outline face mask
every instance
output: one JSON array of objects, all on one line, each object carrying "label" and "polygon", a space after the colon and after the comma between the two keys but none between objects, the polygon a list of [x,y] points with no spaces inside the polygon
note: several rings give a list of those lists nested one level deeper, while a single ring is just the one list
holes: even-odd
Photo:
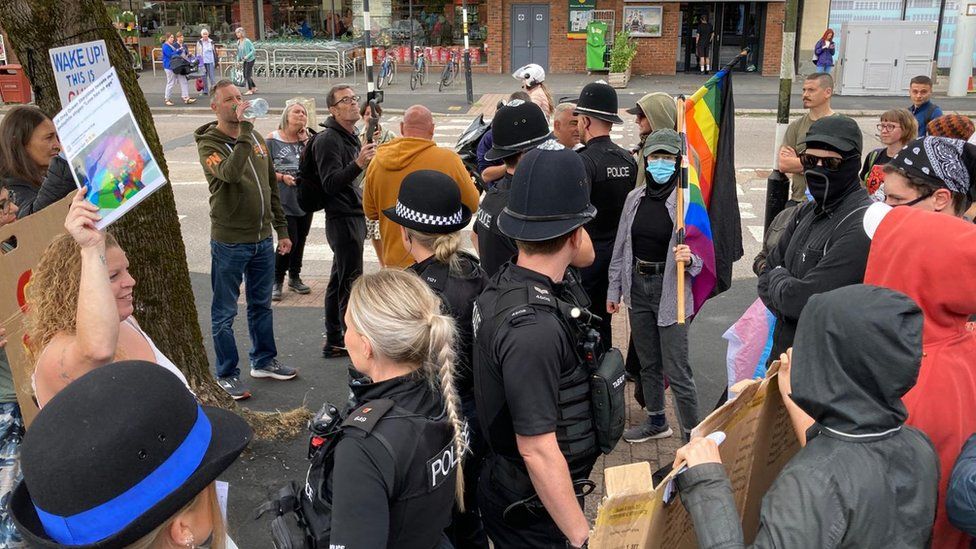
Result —
[{"label": "face mask", "polygon": [[807,181],[807,187],[814,201],[823,208],[827,208],[849,192],[851,187],[859,185],[858,175],[859,167],[859,157],[855,156],[844,160],[836,171],[831,171],[820,165],[803,171]]},{"label": "face mask", "polygon": [[661,159],[654,159],[647,162],[646,170],[652,177],[655,183],[659,185],[663,185],[669,182],[674,174],[676,169],[674,161]]}]

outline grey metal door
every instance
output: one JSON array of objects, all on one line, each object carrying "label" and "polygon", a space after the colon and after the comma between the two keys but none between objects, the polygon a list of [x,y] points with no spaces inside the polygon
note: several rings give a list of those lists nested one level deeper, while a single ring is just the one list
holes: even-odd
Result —
[{"label": "grey metal door", "polygon": [[532,63],[538,64],[548,71],[549,48],[549,6],[545,4],[513,4],[511,15],[512,43],[511,48],[511,65],[513,69]]}]

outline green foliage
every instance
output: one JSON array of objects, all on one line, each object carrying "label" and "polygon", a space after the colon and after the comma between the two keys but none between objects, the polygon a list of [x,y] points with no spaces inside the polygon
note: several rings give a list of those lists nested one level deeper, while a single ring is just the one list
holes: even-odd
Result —
[{"label": "green foliage", "polygon": [[610,56],[610,72],[626,72],[637,53],[637,41],[633,39],[628,31],[625,29],[618,32],[615,36],[614,43],[611,49]]}]

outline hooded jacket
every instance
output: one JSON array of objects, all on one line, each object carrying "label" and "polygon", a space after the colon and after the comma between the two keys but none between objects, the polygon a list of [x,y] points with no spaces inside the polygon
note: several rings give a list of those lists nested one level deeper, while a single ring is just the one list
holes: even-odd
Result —
[{"label": "hooded jacket", "polygon": [[[637,102],[637,106],[641,109],[653,129],[676,129],[676,105],[673,97],[666,93],[660,92],[656,92],[645,95]],[[642,153],[644,142],[647,136],[642,136],[638,147],[637,158],[638,169],[636,186],[640,187],[646,184],[646,160]]]},{"label": "hooded jacket", "polygon": [[439,147],[431,140],[412,137],[399,137],[379,147],[374,158],[367,167],[363,192],[363,210],[368,219],[379,220],[382,248],[382,263],[388,267],[406,268],[413,264],[413,260],[402,244],[398,225],[381,214],[383,210],[395,206],[403,178],[414,171],[425,169],[440,171],[453,179],[460,189],[462,203],[473,212],[477,211],[479,193],[459,156],[454,151]]},{"label": "hooded jacket", "polygon": [[758,294],[766,306],[777,318],[770,357],[773,361],[792,344],[798,320],[809,299],[814,295],[863,281],[870,242],[862,227],[864,212],[871,201],[855,177],[848,184],[848,189],[839,196],[831,196],[827,209],[815,202],[809,202],[801,206],[792,224],[785,229],[776,246],[770,250],[758,279]]},{"label": "hooded jacket", "polygon": [[355,134],[348,131],[337,122],[331,115],[324,123],[324,130],[315,136],[307,146],[306,154],[311,154],[314,160],[318,177],[325,195],[324,210],[326,218],[354,217],[363,215],[361,191],[356,183],[357,178],[363,171],[356,162],[362,145]]},{"label": "hooded jacket", "polygon": [[252,123],[243,120],[240,124],[240,135],[236,140],[217,129],[217,122],[210,122],[198,128],[194,134],[197,145],[200,162],[204,169],[210,192],[211,239],[225,244],[258,243],[270,237],[273,229],[279,239],[288,239],[287,226],[280,202],[272,159],[263,138],[254,131]]},{"label": "hooded jacket", "polygon": [[[905,295],[875,286],[853,285],[813,297],[805,309],[797,331],[791,375],[792,400],[817,422],[807,434],[808,442],[784,467],[762,500],[757,534],[752,548],[901,548],[926,547],[934,519],[939,471],[934,448],[922,432],[902,424],[908,415],[901,399],[916,381],[921,359],[922,320],[919,308]],[[710,463],[693,467],[677,477],[683,503],[691,515],[701,548],[744,546],[731,486],[721,464]]]},{"label": "hooded jacket", "polygon": [[871,207],[869,215],[888,210],[874,233],[864,282],[886,287],[904,293],[916,301],[924,313],[923,356],[918,382],[904,398],[909,423],[929,435],[938,452],[942,474],[939,488],[940,500],[933,536],[933,548],[969,548],[968,536],[951,525],[947,520],[944,503],[949,476],[964,443],[976,430],[976,334],[966,329],[967,318],[976,312],[976,227],[960,219],[907,207],[890,208],[880,204]]}]

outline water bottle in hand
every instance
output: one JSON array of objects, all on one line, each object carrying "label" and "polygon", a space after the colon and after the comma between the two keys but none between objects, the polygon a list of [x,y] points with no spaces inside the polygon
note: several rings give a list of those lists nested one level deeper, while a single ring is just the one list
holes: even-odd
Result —
[{"label": "water bottle in hand", "polygon": [[267,101],[262,98],[251,99],[250,105],[244,112],[244,118],[251,119],[262,118],[266,116],[269,111],[269,105]]}]

